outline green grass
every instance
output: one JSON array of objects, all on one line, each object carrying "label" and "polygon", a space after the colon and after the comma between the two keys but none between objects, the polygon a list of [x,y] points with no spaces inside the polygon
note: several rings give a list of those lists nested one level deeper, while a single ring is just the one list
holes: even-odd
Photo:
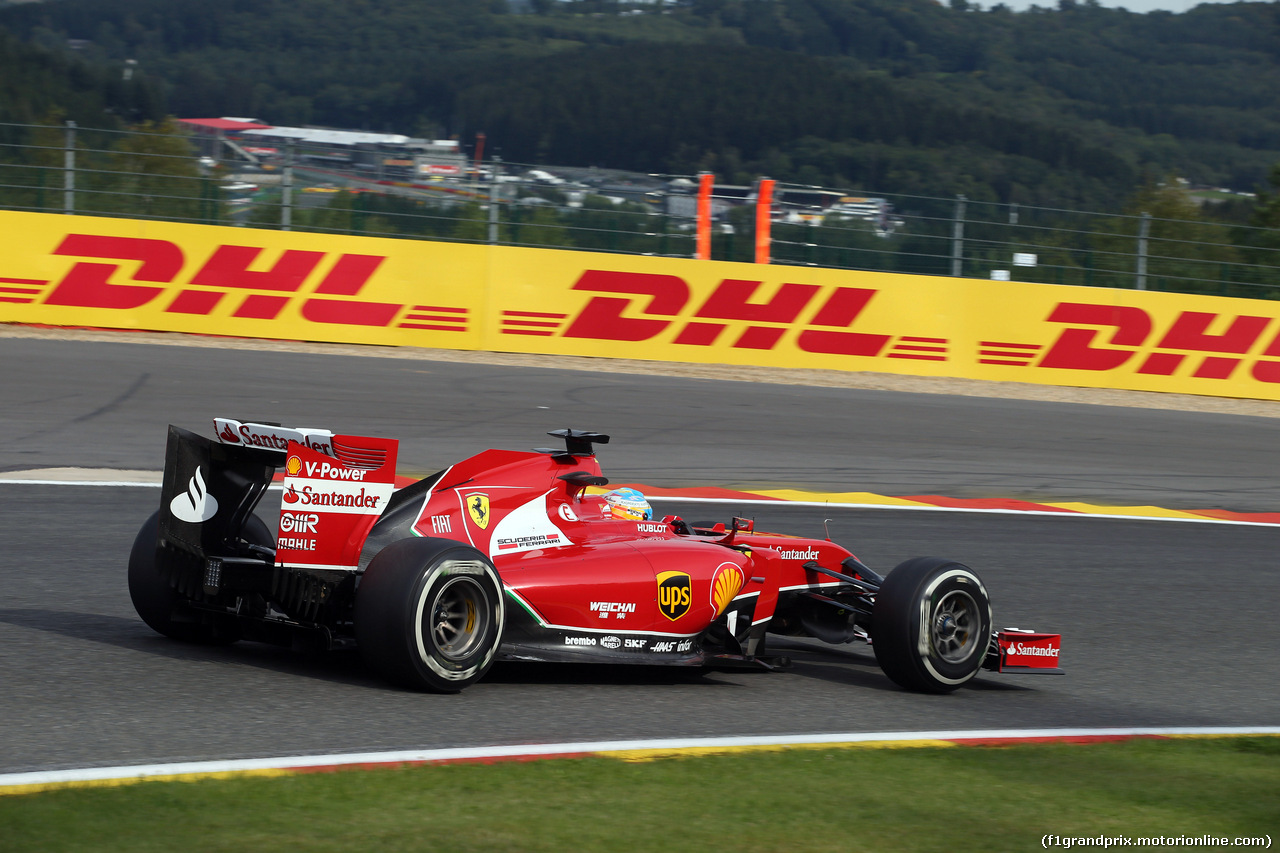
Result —
[{"label": "green grass", "polygon": [[488,765],[469,764],[189,782],[150,782],[121,787],[73,789],[0,797],[0,851],[440,850],[445,851],[734,851],[1025,851],[1041,848],[1041,836],[1256,836],[1280,833],[1280,738],[1148,740],[1086,745],[1029,745],[1003,748],[811,749],[678,758],[631,764],[607,757]]}]

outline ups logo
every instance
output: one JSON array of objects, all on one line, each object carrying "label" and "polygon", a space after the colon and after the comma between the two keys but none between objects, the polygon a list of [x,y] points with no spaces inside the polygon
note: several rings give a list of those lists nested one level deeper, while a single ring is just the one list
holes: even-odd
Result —
[{"label": "ups logo", "polygon": [[663,616],[673,621],[677,620],[689,611],[691,600],[691,579],[687,573],[672,571],[657,574],[659,609]]}]

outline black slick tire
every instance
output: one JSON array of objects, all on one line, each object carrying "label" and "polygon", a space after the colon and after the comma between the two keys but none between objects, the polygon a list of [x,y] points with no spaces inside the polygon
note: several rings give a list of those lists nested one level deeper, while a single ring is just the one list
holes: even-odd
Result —
[{"label": "black slick tire", "polygon": [[908,560],[891,571],[877,595],[873,611],[872,644],[879,666],[888,677],[905,689],[931,693],[950,693],[972,679],[980,669],[988,649],[992,620],[990,601],[981,579],[967,566],[945,559],[931,557]]},{"label": "black slick tire", "polygon": [[454,694],[483,677],[493,662],[502,639],[506,608],[501,580],[491,561],[477,549],[451,540],[428,538],[407,538],[392,543],[375,555],[360,580],[355,599],[354,626],[357,644],[365,661],[391,682],[413,689]]},{"label": "black slick tire", "polygon": [[[240,638],[233,623],[226,621],[218,622],[207,616],[198,619],[193,613],[189,618],[180,618],[182,605],[186,599],[171,586],[169,574],[160,563],[157,545],[159,517],[159,510],[145,521],[135,538],[130,554],[128,568],[128,586],[132,602],[140,618],[157,633],[180,641],[205,644],[229,644]],[[274,548],[274,538],[264,523],[254,515],[249,517],[242,535],[255,544]]]}]

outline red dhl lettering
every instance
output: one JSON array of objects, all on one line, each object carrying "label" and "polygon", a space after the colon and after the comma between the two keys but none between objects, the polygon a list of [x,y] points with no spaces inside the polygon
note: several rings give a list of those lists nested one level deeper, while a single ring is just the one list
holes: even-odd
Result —
[{"label": "red dhl lettering", "polygon": [[[811,305],[822,288],[813,284],[782,283],[768,299],[756,296],[764,282],[725,278],[686,322],[679,319],[690,300],[690,288],[683,279],[672,275],[598,270],[587,270],[571,289],[605,295],[595,295],[569,324],[563,337],[639,342],[651,339],[680,323],[673,343],[694,346],[716,346],[728,325],[727,321],[749,324],[731,344],[734,348],[772,350]],[[812,318],[796,337],[796,347],[808,353],[873,357],[880,354],[892,336],[848,331],[878,291],[872,289],[837,287],[823,300]]]},{"label": "red dhl lettering", "polygon": [[[885,346],[895,336],[849,331],[878,291],[864,288],[836,287],[823,298],[817,285],[784,283],[762,296],[763,282],[726,279],[688,316],[692,292],[686,281],[674,275],[588,269],[571,289],[597,294],[567,324],[563,337],[640,342],[669,333],[674,344],[707,347],[722,345],[730,322],[748,324],[729,345],[735,348],[772,350],[790,330],[796,332],[794,344],[801,351],[818,354],[946,360],[946,339],[928,339],[931,347]],[[1271,325],[1272,318],[1248,315],[1232,316],[1184,310],[1160,335],[1150,314],[1139,307],[1081,303],[1058,303],[1046,322],[1067,324],[1036,364],[1038,344],[981,342],[980,363],[1103,372],[1127,368],[1140,375],[1171,376],[1196,355],[1205,356],[1190,368],[1193,379],[1230,379]],[[1250,366],[1253,379],[1280,384],[1280,332]],[[816,306],[811,320],[799,326],[801,315]],[[901,342],[927,339],[900,336]]]},{"label": "red dhl lettering", "polygon": [[[54,250],[54,254],[109,262],[78,261],[52,289],[43,304],[50,305],[130,310],[149,305],[176,284],[187,284],[162,309],[168,313],[210,315],[230,294],[241,293],[243,297],[231,315],[240,318],[274,320],[302,290],[305,282],[319,269],[327,253],[286,249],[267,267],[261,247],[220,245],[185,282],[180,275],[188,262],[181,248],[172,242],[157,239],[71,234]],[[331,298],[357,296],[384,260],[383,256],[341,254],[308,297],[302,300],[300,312],[305,319],[318,323],[383,327],[390,325],[405,305]],[[140,262],[129,278],[133,283],[113,283],[123,262]]]},{"label": "red dhl lettering", "polygon": [[[313,323],[387,327],[408,308],[400,327],[466,332],[465,310],[355,300],[386,257],[287,249],[271,256],[258,246],[220,245],[186,278],[187,258],[178,244],[158,239],[70,233],[52,254],[82,259],[48,290],[44,305],[129,310],[151,305],[168,313],[208,315],[229,299],[240,299],[228,309],[236,318],[274,320],[295,300],[302,318]],[[593,296],[576,315],[537,314],[538,333],[569,338],[645,342],[667,333],[675,345],[773,351],[787,336],[799,351],[820,355],[948,360],[948,340],[851,330],[878,293],[876,289],[787,282],[766,287],[763,281],[723,279],[703,301],[694,300],[689,283],[675,275],[587,269],[570,288]],[[1258,352],[1274,317],[1183,311],[1162,330],[1147,311],[1134,306],[1067,302],[1056,304],[1045,322],[1062,326],[1051,344],[981,341],[978,356],[981,364],[1102,372],[1123,370],[1146,376],[1190,375],[1194,379],[1221,380],[1237,378],[1243,364],[1255,381],[1280,385],[1280,331]],[[419,324],[419,319],[438,321],[442,311],[452,311],[450,325]],[[532,333],[522,325],[503,333]],[[308,292],[306,282],[320,279]]]},{"label": "red dhl lettering", "polygon": [[[1155,324],[1147,312],[1138,307],[1080,303],[1060,303],[1049,315],[1047,322],[1067,324],[1039,362],[1038,367],[1075,370],[1110,371],[1126,366],[1151,345]],[[1266,332],[1273,318],[1245,315],[1232,316],[1184,310],[1156,340],[1153,349],[1135,364],[1137,375],[1171,376],[1193,355],[1205,355],[1192,370],[1193,378],[1212,379],[1229,379]],[[1252,377],[1260,382],[1280,383],[1280,362],[1267,359],[1280,359],[1280,336],[1279,332],[1253,363],[1251,370]]]}]

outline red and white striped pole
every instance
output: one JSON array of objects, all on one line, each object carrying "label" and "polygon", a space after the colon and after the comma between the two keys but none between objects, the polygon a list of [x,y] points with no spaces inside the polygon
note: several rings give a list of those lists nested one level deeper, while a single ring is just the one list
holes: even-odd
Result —
[{"label": "red and white striped pole", "polygon": [[756,208],[755,245],[755,262],[759,264],[769,264],[771,260],[770,256],[771,240],[771,209],[774,191],[775,180],[767,178],[761,178],[758,184]]},{"label": "red and white striped pole", "polygon": [[699,174],[699,183],[696,219],[696,245],[695,258],[707,260],[711,259],[711,229],[712,207],[711,199],[715,180],[714,173],[704,172]]}]

